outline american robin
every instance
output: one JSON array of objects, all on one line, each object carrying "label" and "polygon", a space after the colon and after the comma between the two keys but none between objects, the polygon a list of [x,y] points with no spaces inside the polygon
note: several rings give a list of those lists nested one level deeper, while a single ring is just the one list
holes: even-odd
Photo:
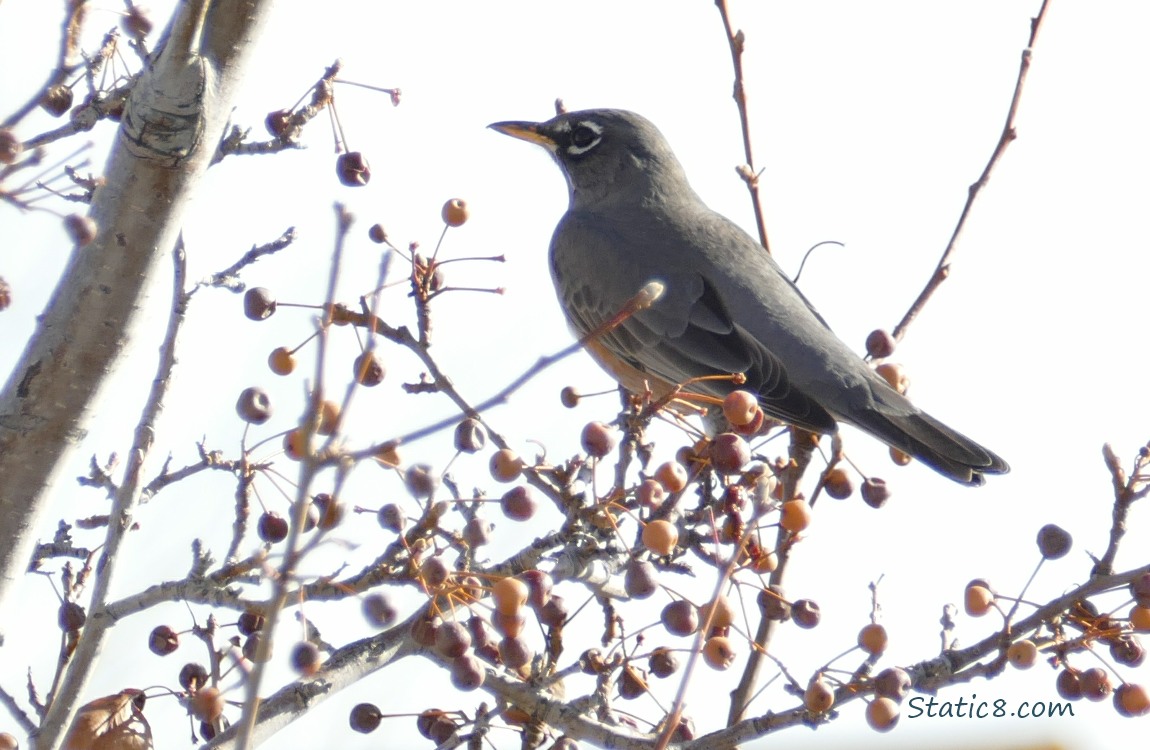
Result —
[{"label": "american robin", "polygon": [[[833,333],[825,321],[758,243],[734,223],[707,207],[692,189],[681,166],[660,131],[646,119],[629,111],[600,109],[565,113],[545,122],[502,122],[491,125],[496,131],[543,146],[550,151],[567,178],[571,203],[554,232],[550,248],[551,271],[559,299],[573,330],[584,336],[612,317],[651,280],[665,285],[661,298],[589,344],[592,355],[629,390],[641,390],[643,381],[667,386],[710,375],[745,373],[745,388],[755,392],[766,415],[816,433],[835,433],[837,420],[854,425],[960,483],[980,486],[984,474],[1005,474],[1010,468],[1000,457],[922,411],[894,389]],[[736,387],[730,380],[693,381],[688,390],[721,397]]]}]

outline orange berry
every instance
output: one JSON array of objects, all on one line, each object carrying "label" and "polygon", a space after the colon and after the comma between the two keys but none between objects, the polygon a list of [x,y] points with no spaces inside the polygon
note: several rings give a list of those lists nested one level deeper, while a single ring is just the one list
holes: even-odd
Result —
[{"label": "orange berry", "polygon": [[292,460],[300,460],[305,454],[308,448],[306,443],[304,431],[300,428],[296,428],[285,434],[283,441],[283,447],[285,455]]},{"label": "orange berry", "polygon": [[737,390],[728,394],[724,399],[722,406],[724,416],[732,426],[739,427],[747,425],[754,421],[757,414],[761,412],[756,395],[744,390]]},{"label": "orange berry", "polygon": [[504,483],[509,483],[518,479],[522,472],[523,462],[515,452],[508,449],[501,449],[493,454],[489,465],[490,473],[495,480]]},{"label": "orange berry", "polygon": [[189,699],[189,708],[195,718],[210,723],[215,721],[223,712],[225,703],[218,688],[210,686],[197,690]]},{"label": "orange berry", "polygon": [[677,544],[679,535],[677,527],[672,523],[663,519],[658,519],[648,522],[644,527],[642,533],[643,544],[654,554],[662,556],[670,554]]},{"label": "orange berry", "polygon": [[701,625],[706,623],[712,609],[715,613],[710,619],[709,627],[713,629],[718,628],[730,628],[735,620],[735,612],[727,596],[720,595],[717,599],[700,606],[699,621]]},{"label": "orange berry", "polygon": [[713,669],[723,671],[732,666],[737,657],[730,639],[724,636],[713,636],[706,641],[703,647],[702,654],[705,662]]},{"label": "orange berry", "polygon": [[849,474],[843,467],[839,466],[828,471],[824,480],[824,490],[832,498],[841,500],[845,499],[851,495],[853,491],[853,484]]},{"label": "orange berry", "polygon": [[469,217],[469,212],[468,207],[465,201],[459,198],[455,198],[447,201],[444,205],[441,212],[443,220],[448,226],[457,227],[465,223]]},{"label": "orange berry", "polygon": [[995,599],[993,592],[981,581],[972,581],[967,585],[964,598],[965,613],[973,617],[981,617],[989,611]]},{"label": "orange berry", "polygon": [[1150,631],[1150,608],[1136,605],[1131,608],[1129,615],[1129,620],[1132,627],[1136,630],[1144,632]]},{"label": "orange berry", "polygon": [[492,594],[496,609],[506,615],[514,615],[524,606],[527,601],[530,591],[528,585],[520,579],[512,577],[506,577],[497,581],[492,588]]},{"label": "orange berry", "polygon": [[811,523],[811,510],[809,505],[805,500],[797,499],[785,502],[782,506],[780,524],[783,528],[792,533],[799,533],[806,529]]},{"label": "orange berry", "polygon": [[1131,717],[1138,717],[1147,715],[1150,711],[1150,694],[1144,686],[1133,683],[1123,683],[1116,688],[1113,697],[1115,708],[1120,715]]},{"label": "orange berry", "polygon": [[680,463],[673,461],[669,461],[660,465],[656,470],[654,474],[654,479],[659,482],[668,493],[676,493],[682,491],[686,486],[689,479],[687,471]]},{"label": "orange berry", "polygon": [[1007,660],[1016,668],[1025,670],[1030,668],[1036,663],[1038,654],[1037,646],[1031,640],[1020,640],[1010,645],[1007,650]]},{"label": "orange berry", "polygon": [[278,347],[271,352],[268,359],[268,365],[272,372],[278,375],[285,376],[293,372],[296,365],[296,361],[294,356],[288,348],[284,347]]},{"label": "orange berry", "polygon": [[885,732],[893,729],[899,719],[900,711],[897,703],[888,697],[881,697],[873,700],[867,705],[866,714],[867,723],[876,731]]},{"label": "orange berry", "polygon": [[323,435],[330,435],[334,433],[338,425],[340,414],[340,408],[338,404],[328,400],[323,400],[320,405],[319,410],[320,421],[317,430],[318,434]]},{"label": "orange berry", "polygon": [[878,655],[882,653],[886,650],[888,639],[887,633],[885,629],[882,625],[875,623],[870,623],[861,629],[858,636],[858,644],[863,650],[872,655]]},{"label": "orange berry", "polygon": [[816,713],[823,713],[829,710],[834,704],[834,693],[824,680],[820,672],[809,683],[804,694],[804,703],[809,712]]},{"label": "orange berry", "polygon": [[891,461],[898,466],[906,466],[911,462],[912,458],[910,455],[898,449],[891,447],[889,450]]},{"label": "orange berry", "polygon": [[909,385],[909,379],[904,367],[898,364],[889,362],[878,365],[875,370],[891,387],[901,394],[905,394]]}]

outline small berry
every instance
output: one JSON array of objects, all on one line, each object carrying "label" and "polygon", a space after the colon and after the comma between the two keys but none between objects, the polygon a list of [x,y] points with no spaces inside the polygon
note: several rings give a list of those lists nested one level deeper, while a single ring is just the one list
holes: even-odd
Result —
[{"label": "small berry", "polygon": [[1079,675],[1083,696],[1089,700],[1096,702],[1101,701],[1111,694],[1113,689],[1108,673],[1101,668],[1095,667],[1082,671]]},{"label": "small berry", "polygon": [[428,464],[413,464],[404,472],[404,479],[407,490],[415,497],[419,499],[429,499],[438,488],[440,479],[436,472]]},{"label": "small berry", "polygon": [[728,394],[723,401],[722,408],[724,416],[733,427],[743,427],[753,422],[757,415],[761,413],[757,397],[749,391],[743,390],[736,390]]},{"label": "small berry", "polygon": [[178,634],[170,627],[166,625],[160,625],[153,629],[149,637],[148,645],[150,650],[157,655],[162,656],[168,655],[176,651],[179,645],[179,639]]},{"label": "small berry", "polygon": [[561,389],[560,398],[562,404],[565,408],[572,409],[578,405],[581,396],[577,390],[574,387],[568,386]]},{"label": "small berry", "polygon": [[290,658],[293,669],[303,676],[312,676],[318,672],[321,664],[319,651],[315,644],[308,641],[301,641],[293,647]]},{"label": "small berry", "polygon": [[867,336],[865,345],[868,355],[873,358],[882,359],[889,357],[893,354],[896,346],[896,342],[893,336],[888,332],[882,329],[875,329]]},{"label": "small berry", "polygon": [[1142,632],[1150,632],[1150,607],[1141,606],[1136,604],[1131,609],[1128,617],[1131,626],[1134,630]]},{"label": "small berry", "polygon": [[86,612],[82,606],[74,602],[63,602],[60,606],[58,612],[58,623],[60,628],[65,631],[78,631],[83,627],[86,621]]},{"label": "small berry", "polygon": [[772,584],[760,591],[757,597],[757,604],[767,619],[783,622],[791,620],[793,608],[791,603],[786,598],[783,588],[776,584]]},{"label": "small berry", "polygon": [[497,610],[491,613],[491,622],[494,629],[501,636],[513,638],[518,637],[522,632],[526,625],[527,620],[525,609],[521,608],[511,613],[505,613]]},{"label": "small berry", "polygon": [[716,628],[723,629],[729,628],[733,625],[735,618],[735,611],[729,599],[721,593],[713,602],[709,602],[700,607],[699,618],[700,623],[708,623],[712,630]]},{"label": "small berry", "polygon": [[[261,631],[253,633],[247,637],[242,645],[241,650],[244,658],[252,662],[261,662],[265,663],[271,659],[273,654],[274,641],[265,637],[264,633]],[[266,648],[266,652],[261,655],[261,649]]]},{"label": "small berry", "polygon": [[873,700],[868,704],[865,712],[868,725],[873,729],[880,732],[890,731],[898,722],[900,714],[898,704],[889,698],[880,697]]},{"label": "small berry", "polygon": [[1007,650],[1007,659],[1015,668],[1023,670],[1031,668],[1036,663],[1038,655],[1038,650],[1033,641],[1024,639],[1010,644]]},{"label": "small berry", "polygon": [[353,374],[356,381],[367,387],[378,386],[384,379],[386,372],[382,362],[373,351],[366,351],[357,356],[353,364]]},{"label": "small berry", "polygon": [[830,470],[826,475],[824,479],[824,489],[830,497],[840,500],[845,499],[851,495],[853,491],[853,484],[849,474],[843,467],[839,466]]},{"label": "small berry", "polygon": [[531,662],[534,653],[522,637],[506,637],[499,641],[498,648],[500,657],[504,665],[509,669],[515,670],[524,667]]},{"label": "small berry", "polygon": [[1054,560],[1065,556],[1070,550],[1072,546],[1072,538],[1069,532],[1054,524],[1047,524],[1039,530],[1036,541],[1040,552],[1044,559]]},{"label": "small berry", "polygon": [[613,450],[618,441],[618,432],[611,426],[602,422],[590,422],[583,428],[581,436],[581,444],[585,452],[590,456],[596,458],[603,458]]},{"label": "small berry", "polygon": [[381,507],[377,513],[377,521],[382,528],[398,533],[402,531],[406,522],[406,515],[401,507],[393,503],[387,503]]},{"label": "small berry", "polygon": [[456,732],[456,726],[453,720],[444,712],[438,709],[430,709],[421,713],[417,719],[417,727],[421,735],[437,744],[442,744],[448,741]]},{"label": "small berry", "polygon": [[647,522],[642,531],[642,542],[650,552],[659,556],[669,555],[675,548],[678,542],[679,535],[677,527],[672,523],[663,519],[658,519]]},{"label": "small berry", "polygon": [[193,716],[200,721],[212,723],[222,715],[225,706],[225,702],[218,688],[211,686],[198,689],[188,700],[189,709]]},{"label": "small berry", "polygon": [[273,373],[283,376],[290,374],[294,371],[296,364],[295,358],[291,351],[285,347],[278,347],[271,352],[268,359],[269,367]]},{"label": "small berry", "polygon": [[624,575],[624,588],[630,598],[639,599],[644,599],[650,596],[657,590],[658,586],[656,578],[657,572],[654,566],[650,561],[632,558],[627,564]]},{"label": "small berry", "polygon": [[728,432],[717,435],[710,445],[709,454],[713,467],[722,474],[731,474],[738,473],[750,460],[750,449],[745,439],[737,434]]},{"label": "small berry", "polygon": [[824,680],[821,672],[810,681],[804,693],[804,704],[809,712],[819,714],[827,711],[834,705],[834,693]]},{"label": "small berry", "polygon": [[0,129],[0,164],[12,164],[17,161],[23,149],[23,144],[10,129]]},{"label": "small berry", "polygon": [[426,559],[420,567],[420,574],[426,587],[433,589],[442,586],[447,580],[450,575],[450,570],[441,556],[433,556]]},{"label": "small berry", "polygon": [[237,620],[237,628],[240,633],[246,636],[262,630],[266,621],[263,614],[254,610],[245,610]]},{"label": "small berry", "polygon": [[630,664],[626,664],[621,672],[617,682],[620,697],[627,700],[633,700],[638,698],[648,691],[648,686],[645,677],[640,671]]},{"label": "small berry", "polygon": [[537,505],[532,488],[527,485],[518,485],[505,493],[502,497],[500,503],[502,511],[507,518],[517,521],[525,521],[530,519],[535,513]]},{"label": "small berry", "polygon": [[496,581],[492,588],[492,596],[497,610],[505,614],[515,614],[526,604],[530,591],[528,585],[520,579],[512,577],[506,577]]},{"label": "small berry", "polygon": [[792,618],[796,625],[805,629],[811,629],[817,626],[821,620],[821,611],[817,603],[808,599],[801,599],[794,602],[791,610]]},{"label": "small berry", "polygon": [[1150,694],[1142,685],[1131,683],[1124,683],[1115,688],[1113,700],[1116,711],[1121,715],[1127,717],[1139,717],[1150,714]]},{"label": "small berry", "polygon": [[1083,691],[1079,672],[1068,667],[1059,672],[1056,682],[1056,688],[1059,696],[1067,700],[1077,700],[1083,698]]},{"label": "small berry", "polygon": [[452,685],[457,689],[466,692],[475,690],[483,685],[486,675],[486,669],[476,656],[469,654],[457,656],[452,660],[450,672]]},{"label": "small berry", "polygon": [[358,732],[366,734],[372,732],[379,727],[382,719],[382,715],[378,707],[370,703],[361,703],[352,708],[349,717],[349,724],[352,729]]},{"label": "small berry", "polygon": [[267,288],[259,287],[248,288],[243,299],[244,315],[252,321],[261,321],[270,317],[276,312],[277,302],[275,298]]},{"label": "small berry", "polygon": [[336,167],[337,175],[341,184],[350,187],[365,186],[370,181],[371,175],[370,167],[362,152],[347,152],[339,155]]},{"label": "small berry", "polygon": [[862,628],[858,636],[858,646],[870,655],[878,655],[882,653],[886,650],[888,639],[887,633],[885,627],[876,623],[870,623]]},{"label": "small berry", "polygon": [[909,454],[891,446],[889,450],[889,454],[892,462],[897,466],[906,466],[911,462],[912,458]]},{"label": "small berry", "polygon": [[665,499],[666,492],[661,484],[657,481],[653,479],[646,479],[641,482],[636,492],[636,499],[641,506],[651,510],[656,510],[661,507]]},{"label": "small berry", "polygon": [[559,628],[564,626],[568,618],[569,614],[564,598],[558,595],[551,595],[545,605],[537,610],[537,616],[541,624],[547,627]]},{"label": "small berry", "polygon": [[39,104],[46,112],[55,117],[60,117],[71,109],[73,102],[73,92],[68,86],[61,84],[55,84],[47,88],[40,100]]},{"label": "small berry", "polygon": [[894,667],[885,669],[876,676],[874,681],[875,691],[878,696],[889,698],[897,702],[901,702],[909,692],[912,686],[911,676],[902,668]]},{"label": "small berry", "polygon": [[703,658],[707,665],[716,670],[723,671],[733,665],[736,659],[736,654],[730,639],[724,636],[713,636],[704,643],[702,652]]},{"label": "small berry", "polygon": [[478,452],[485,446],[487,439],[486,430],[478,419],[468,418],[460,422],[455,429],[454,438],[454,443],[456,450],[471,454]]},{"label": "small berry", "polygon": [[880,508],[886,503],[890,496],[890,492],[885,481],[880,478],[871,477],[865,480],[861,488],[861,495],[865,503],[869,506],[876,509]]},{"label": "small berry", "polygon": [[315,525],[322,531],[328,531],[339,525],[343,518],[344,512],[344,505],[327,493],[321,493],[312,497],[312,506],[318,511],[318,518]]},{"label": "small berry", "polygon": [[458,227],[464,224],[469,217],[469,212],[468,207],[465,201],[458,198],[448,200],[444,205],[441,212],[443,221],[450,227]]},{"label": "small berry", "polygon": [[1125,666],[1136,667],[1140,666],[1145,659],[1145,651],[1137,637],[1132,634],[1124,634],[1110,642],[1109,649],[1111,657],[1117,662]]},{"label": "small berry", "polygon": [[472,642],[471,634],[465,625],[458,621],[449,621],[436,629],[435,640],[435,648],[443,656],[447,658],[455,658],[461,656],[467,652],[471,646]]},{"label": "small berry", "polygon": [[798,499],[784,502],[781,509],[780,525],[788,531],[794,534],[800,533],[810,526],[812,518],[810,505],[804,500]]},{"label": "small berry", "polygon": [[517,576],[529,586],[529,593],[527,604],[531,609],[538,611],[550,600],[554,583],[552,577],[546,572],[536,569],[530,569],[521,573]]},{"label": "small berry", "polygon": [[984,615],[990,610],[995,598],[993,593],[983,581],[977,579],[968,584],[965,591],[964,604],[966,613],[973,617],[980,617]]},{"label": "small berry", "polygon": [[261,388],[255,387],[249,387],[242,391],[236,403],[236,410],[239,417],[244,421],[250,424],[261,425],[269,420],[273,412],[269,394]]},{"label": "small berry", "polygon": [[699,626],[699,613],[696,607],[687,600],[680,599],[671,602],[663,608],[660,618],[667,631],[673,635],[680,636],[688,636],[696,632]]},{"label": "small berry", "polygon": [[377,223],[370,226],[368,234],[370,239],[373,243],[382,244],[387,241],[387,234],[385,229],[381,224]]},{"label": "small berry", "polygon": [[391,626],[399,615],[387,596],[381,593],[374,593],[365,597],[362,604],[362,610],[365,617],[374,626],[382,628]]},{"label": "small berry", "polygon": [[689,480],[688,473],[682,464],[674,461],[669,461],[660,465],[656,470],[654,474],[654,479],[662,485],[666,492],[674,494],[683,490],[686,486]]},{"label": "small berry", "polygon": [[473,549],[489,543],[494,525],[488,520],[479,516],[469,519],[462,532],[462,537],[469,547]]},{"label": "small berry", "polygon": [[319,422],[317,428],[317,434],[326,436],[334,434],[339,427],[340,417],[340,406],[334,402],[329,400],[321,400],[319,407]]},{"label": "small berry", "polygon": [[65,230],[73,242],[79,247],[84,247],[94,241],[98,233],[98,227],[95,221],[90,217],[78,214],[69,214],[63,221]]},{"label": "small berry", "polygon": [[884,363],[877,366],[875,370],[877,374],[883,378],[891,387],[901,394],[905,395],[909,386],[909,379],[905,370],[901,365],[894,363]]},{"label": "small berry", "polygon": [[196,691],[207,685],[209,673],[203,665],[196,663],[188,663],[183,666],[178,674],[178,681],[183,690],[190,692]]},{"label": "small berry", "polygon": [[675,654],[670,650],[664,647],[660,647],[655,649],[651,654],[648,661],[648,665],[651,673],[660,678],[665,678],[675,673],[679,667],[679,661]]},{"label": "small berry", "polygon": [[1150,573],[1143,573],[1132,581],[1129,586],[1131,595],[1139,606],[1150,608]]},{"label": "small berry", "polygon": [[19,750],[19,743],[15,736],[6,732],[2,732],[0,735],[0,750]]},{"label": "small berry", "polygon": [[522,474],[523,463],[516,453],[508,449],[502,449],[493,453],[489,466],[491,475],[497,482],[508,483],[515,481]]}]

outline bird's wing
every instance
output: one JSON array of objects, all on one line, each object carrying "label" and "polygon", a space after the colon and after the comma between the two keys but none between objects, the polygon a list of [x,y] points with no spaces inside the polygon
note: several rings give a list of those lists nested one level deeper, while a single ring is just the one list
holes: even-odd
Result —
[{"label": "bird's wing", "polygon": [[[829,413],[795,386],[778,358],[734,320],[712,284],[697,270],[672,263],[654,273],[620,251],[635,241],[634,235],[624,237],[609,223],[568,212],[555,231],[551,251],[552,270],[560,300],[573,327],[584,335],[617,313],[647,283],[655,279],[667,286],[664,295],[651,308],[636,313],[600,339],[603,346],[630,366],[676,385],[700,376],[745,373],[748,382],[743,387],[756,392],[767,415],[815,432],[834,432],[836,423]],[[736,387],[726,381],[704,381],[687,389],[722,396]],[[660,248],[650,248],[650,255],[660,256]]]}]

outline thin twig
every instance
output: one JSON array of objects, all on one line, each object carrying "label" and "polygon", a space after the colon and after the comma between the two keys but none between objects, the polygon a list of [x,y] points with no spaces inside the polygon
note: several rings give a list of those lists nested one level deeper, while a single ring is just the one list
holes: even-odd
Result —
[{"label": "thin twig", "polygon": [[1037,15],[1031,19],[1031,29],[1026,48],[1022,52],[1019,71],[1004,126],[990,158],[977,181],[969,187],[966,201],[950,239],[930,279],[892,332],[894,339],[899,342],[905,335],[908,328],[925,306],[935,291],[949,276],[951,263],[959,240],[976,198],[989,181],[992,171],[1001,158],[1007,147],[1017,136],[1015,120],[1025,82],[1030,66],[1033,48],[1046,11],[1049,0],[1044,0]]}]

